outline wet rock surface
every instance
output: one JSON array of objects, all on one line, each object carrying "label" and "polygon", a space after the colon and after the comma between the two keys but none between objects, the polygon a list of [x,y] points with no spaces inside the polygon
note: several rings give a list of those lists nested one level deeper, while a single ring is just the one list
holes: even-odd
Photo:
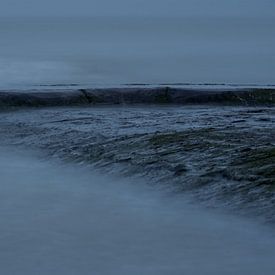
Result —
[{"label": "wet rock surface", "polygon": [[55,108],[1,112],[0,117],[0,139],[2,144],[42,149],[48,155],[79,163],[91,165],[104,172],[128,176],[146,177],[150,179],[151,184],[157,184],[174,192],[189,194],[200,202],[212,207],[225,207],[241,214],[247,214],[269,222],[275,223],[275,108],[261,107],[224,107],[202,105],[200,106],[146,106],[75,108]]}]

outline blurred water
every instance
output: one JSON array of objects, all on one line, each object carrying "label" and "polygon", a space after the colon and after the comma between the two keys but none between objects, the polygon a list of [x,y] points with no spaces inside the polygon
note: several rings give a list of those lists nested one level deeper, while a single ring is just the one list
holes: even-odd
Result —
[{"label": "blurred water", "polygon": [[167,16],[159,17],[99,17],[87,18],[83,17],[61,18],[0,18],[0,88],[7,87],[28,87],[33,85],[70,84],[113,86],[125,83],[176,83],[180,82],[205,83],[270,84],[274,84],[275,66],[275,20],[271,15],[263,17],[254,15],[240,17],[219,16],[198,17],[194,16],[172,17]]},{"label": "blurred water", "polygon": [[5,275],[34,274],[74,274],[121,275],[125,274],[162,275],[190,274],[199,275],[216,274],[233,275],[274,274],[275,265],[274,261],[275,243],[274,235],[265,228],[259,227],[255,224],[219,214],[213,214],[184,202],[183,198],[178,199],[174,196],[168,196],[157,190],[153,190],[141,182],[136,183],[98,175],[84,168],[49,162],[29,153],[0,149],[0,273]]}]

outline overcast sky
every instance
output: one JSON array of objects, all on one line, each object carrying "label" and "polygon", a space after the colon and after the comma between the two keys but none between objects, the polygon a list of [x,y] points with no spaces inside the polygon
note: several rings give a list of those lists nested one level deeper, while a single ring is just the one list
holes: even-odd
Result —
[{"label": "overcast sky", "polygon": [[79,16],[112,15],[116,16],[125,15],[198,15],[204,14],[209,15],[246,15],[250,14],[255,15],[275,15],[275,0],[0,0],[0,16],[50,16]]}]

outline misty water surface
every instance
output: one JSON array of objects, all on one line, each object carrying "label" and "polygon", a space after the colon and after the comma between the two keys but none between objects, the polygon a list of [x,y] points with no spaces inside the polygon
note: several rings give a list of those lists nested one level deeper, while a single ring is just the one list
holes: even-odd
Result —
[{"label": "misty water surface", "polygon": [[82,84],[90,86],[114,86],[125,83],[149,83],[153,84],[182,82],[203,83],[274,84],[275,64],[275,19],[270,15],[253,14],[242,16],[233,16],[220,14],[204,16],[186,15],[168,15],[162,16],[154,14],[150,16],[131,16],[55,17],[9,17],[0,19],[0,87],[26,87],[43,84]]},{"label": "misty water surface", "polygon": [[213,214],[185,202],[184,197],[169,196],[159,190],[149,188],[146,182],[131,182],[130,180],[114,179],[97,174],[85,168],[49,162],[35,155],[1,148],[0,155],[0,234],[1,238],[0,261],[0,273],[5,275],[26,274],[30,275],[43,274],[83,274],[111,275],[146,274],[151,275],[204,274],[219,275],[274,274],[274,255],[275,249],[274,236],[266,229],[247,221],[243,221],[220,214]]}]

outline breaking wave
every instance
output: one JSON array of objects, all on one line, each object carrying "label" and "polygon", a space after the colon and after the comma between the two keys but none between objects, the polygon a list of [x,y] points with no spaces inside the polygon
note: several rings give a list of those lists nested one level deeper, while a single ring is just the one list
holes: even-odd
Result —
[{"label": "breaking wave", "polygon": [[234,105],[275,105],[275,89],[270,88],[215,88],[192,88],[160,87],[140,87],[118,88],[84,89],[75,89],[73,85],[71,89],[33,90],[16,90],[0,91],[0,107],[4,108],[13,107],[28,107],[51,106],[70,106],[107,104],[111,105],[116,104],[205,104]]},{"label": "breaking wave", "polygon": [[261,220],[271,222],[275,222],[274,201],[275,203],[274,180],[275,146],[274,142],[275,130],[275,112],[274,107],[215,106],[205,105],[174,106],[163,105],[122,106],[118,105],[96,106],[91,107],[79,107],[28,109],[13,111],[1,112],[0,135],[2,144],[40,149],[49,156],[86,165],[90,165],[94,168],[109,174],[123,175],[129,177],[147,178],[151,184],[161,186],[167,190],[181,194],[187,194],[202,203],[211,207],[230,209],[239,214],[249,215]]}]

